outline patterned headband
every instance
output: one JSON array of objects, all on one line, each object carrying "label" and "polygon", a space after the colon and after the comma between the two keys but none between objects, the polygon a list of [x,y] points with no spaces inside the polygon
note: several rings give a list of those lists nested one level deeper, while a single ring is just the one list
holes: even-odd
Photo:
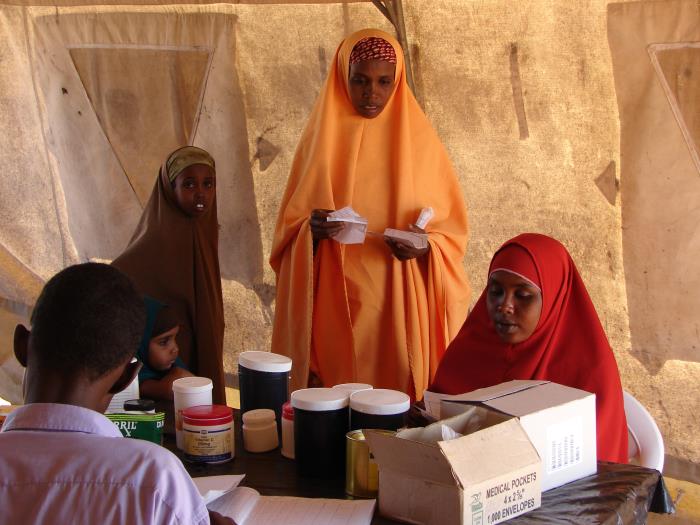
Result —
[{"label": "patterned headband", "polygon": [[390,43],[383,39],[378,37],[366,37],[357,42],[353,48],[350,57],[350,64],[354,64],[359,62],[371,60],[380,60],[395,64],[397,63],[396,52]]}]

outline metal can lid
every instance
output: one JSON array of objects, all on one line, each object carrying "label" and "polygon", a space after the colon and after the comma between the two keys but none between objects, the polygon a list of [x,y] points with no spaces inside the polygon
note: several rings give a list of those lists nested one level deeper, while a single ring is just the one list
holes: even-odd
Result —
[{"label": "metal can lid", "polygon": [[223,405],[201,405],[190,407],[182,411],[183,422],[201,426],[211,426],[225,424],[232,421],[233,417],[233,413],[230,407]]},{"label": "metal can lid", "polygon": [[292,365],[292,360],[288,357],[270,352],[258,351],[246,351],[239,354],[239,365],[251,370],[263,372],[290,372]]},{"label": "metal can lid", "polygon": [[404,413],[410,409],[410,397],[406,394],[400,391],[385,389],[374,389],[355,392],[350,396],[350,409],[367,414],[376,415],[392,415]]},{"label": "metal can lid", "polygon": [[138,411],[149,412],[155,410],[155,401],[148,399],[134,399],[125,401],[123,407],[125,411]]}]

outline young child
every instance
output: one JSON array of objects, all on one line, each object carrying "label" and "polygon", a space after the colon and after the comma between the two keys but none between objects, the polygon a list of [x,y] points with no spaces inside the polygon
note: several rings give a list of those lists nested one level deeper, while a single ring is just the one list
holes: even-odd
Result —
[{"label": "young child", "polygon": [[213,382],[213,403],[225,404],[223,353],[224,318],[218,253],[218,228],[216,198],[216,176],[214,159],[208,152],[193,146],[187,146],[170,153],[162,165],[150,198],[144,209],[141,219],[127,248],[112,264],[129,276],[142,294],[157,298],[175,312],[179,323],[178,344],[180,357],[194,375],[211,378]]},{"label": "young child", "polygon": [[87,263],[67,268],[49,280],[38,298],[31,320],[31,332],[19,324],[15,330],[14,347],[16,357],[26,369],[24,391],[26,404],[11,413],[0,432],[0,505],[3,523],[51,524],[55,523],[148,524],[233,524],[232,520],[209,512],[181,462],[167,449],[146,441],[123,438],[116,426],[103,415],[112,397],[132,381],[139,369],[139,363],[130,363],[145,326],[144,302],[127,277],[109,265]]},{"label": "young child", "polygon": [[192,376],[185,364],[179,356],[179,348],[176,340],[180,329],[180,324],[176,314],[172,308],[146,296],[147,323],[143,339],[138,351],[137,356],[143,365],[139,373],[140,395],[144,398],[159,400],[163,399],[168,400],[173,399],[172,384],[178,378]]}]

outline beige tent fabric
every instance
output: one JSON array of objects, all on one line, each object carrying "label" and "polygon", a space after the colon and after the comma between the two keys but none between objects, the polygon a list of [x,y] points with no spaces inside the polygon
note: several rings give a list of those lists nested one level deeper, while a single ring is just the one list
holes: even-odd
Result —
[{"label": "beige tent fabric", "polygon": [[[139,188],[150,187],[163,153],[150,160],[157,145],[142,139],[164,132],[163,151],[177,130],[216,156],[219,190],[220,248],[226,321],[225,368],[232,374],[240,350],[268,349],[274,297],[274,274],[266,263],[279,204],[295,148],[338,41],[363,26],[393,30],[371,2],[290,4],[180,5],[64,7],[26,7],[32,0],[13,0],[22,6],[0,5],[0,128],[6,148],[0,149],[0,321],[0,394],[19,395],[18,374],[1,375],[11,368],[11,326],[31,306],[43,281],[65,265],[90,258],[112,259],[125,246],[141,212]],[[647,43],[698,41],[682,27],[698,27],[694,1],[633,2],[607,8],[608,1],[532,0],[410,0],[404,7],[418,96],[455,165],[470,212],[471,235],[466,266],[475,289],[481,289],[492,250],[521,231],[540,231],[559,238],[575,258],[618,359],[624,386],[648,406],[660,424],[671,458],[700,463],[696,442],[700,424],[688,411],[687,388],[700,382],[700,365],[684,350],[700,344],[700,336],[691,333],[695,317],[689,283],[668,276],[696,276],[688,258],[695,238],[689,199],[697,199],[692,186],[674,179],[694,167],[684,135],[672,110],[659,114],[658,127],[640,126],[637,138],[648,145],[654,168],[634,166],[626,148],[631,101],[620,100],[623,131],[623,170],[620,175],[620,124],[614,83],[629,74],[629,86],[640,80],[638,118],[647,118],[646,95],[659,97],[651,108],[671,108],[646,49]],[[162,53],[176,69],[166,97],[154,93],[146,78],[114,79],[108,69],[85,75],[100,52],[140,56],[137,70],[149,70],[155,53]],[[677,83],[669,82],[689,130],[698,129],[687,117],[698,97],[682,73],[684,61],[665,55],[659,63]],[[191,111],[199,84],[184,87],[178,57],[195,49],[211,56],[198,110]],[[634,184],[671,178],[671,184],[635,195]],[[122,119],[117,109],[133,95],[140,115]],[[629,204],[649,211],[653,221],[631,220]],[[131,123],[144,148],[129,144],[123,126]],[[673,224],[654,210],[688,213]],[[653,159],[664,147],[672,162],[659,164]],[[163,124],[165,100],[178,105]],[[646,259],[650,278],[645,282],[639,261]],[[660,237],[663,224],[680,236]],[[110,84],[128,92],[108,97]],[[630,53],[619,60],[617,43]],[[663,319],[673,330],[659,328],[656,319]],[[645,324],[656,327],[649,336]]]},{"label": "beige tent fabric", "polygon": [[697,109],[700,92],[700,15],[697,2],[689,0],[610,5],[608,30],[621,123],[621,179],[624,262],[632,343],[631,352],[652,378],[634,384],[633,393],[645,401],[661,426],[671,460],[668,465],[676,476],[688,478],[691,470],[695,470],[695,482],[699,480],[697,470],[690,462],[700,463],[697,435],[700,430],[700,396],[688,394],[688,388],[700,381],[700,323],[696,314],[700,307],[700,276],[698,272],[700,256],[700,170],[696,161],[699,134]]},{"label": "beige tent fabric", "polygon": [[[225,369],[234,374],[240,350],[269,349],[275,278],[266,263],[271,231],[294,146],[336,45],[347,32],[368,25],[389,28],[382,15],[369,3],[309,6],[301,12],[298,6],[260,6],[72,7],[0,7],[0,131],[6,139],[0,157],[4,172],[0,180],[0,347],[0,367],[14,367],[10,339],[15,322],[25,321],[44,281],[65,265],[90,259],[109,260],[122,251],[133,231],[164,154],[187,141],[210,150],[217,160],[221,261],[226,314]],[[291,18],[305,23],[308,17],[327,23],[316,38],[303,38],[288,29]],[[18,374],[0,375],[0,396],[20,401]]]}]

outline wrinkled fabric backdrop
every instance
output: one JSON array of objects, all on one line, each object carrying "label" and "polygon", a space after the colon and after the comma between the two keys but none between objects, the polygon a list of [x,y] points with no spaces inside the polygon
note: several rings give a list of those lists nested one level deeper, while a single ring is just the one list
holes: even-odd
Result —
[{"label": "wrinkled fabric backdrop", "polygon": [[[500,0],[485,2],[449,0],[403,0],[417,96],[447,148],[460,179],[469,210],[471,237],[465,264],[477,298],[491,255],[502,242],[523,231],[543,232],[562,240],[576,261],[616,354],[624,386],[653,413],[667,442],[667,474],[699,482],[700,399],[690,386],[700,384],[697,257],[700,253],[700,160],[697,152],[700,49],[698,5],[694,0],[643,2]],[[88,260],[111,260],[126,246],[165,153],[188,142],[210,151],[217,160],[221,265],[226,315],[225,368],[234,382],[238,352],[251,349],[268,350],[274,305],[274,275],[267,263],[275,220],[294,149],[338,43],[348,33],[366,27],[393,28],[369,2],[270,5],[265,1],[219,5],[106,6],[104,1],[55,2],[8,0],[0,8],[0,223],[0,396],[18,403],[21,398],[21,371],[11,352],[13,325],[26,320],[45,280],[66,265]]]}]

